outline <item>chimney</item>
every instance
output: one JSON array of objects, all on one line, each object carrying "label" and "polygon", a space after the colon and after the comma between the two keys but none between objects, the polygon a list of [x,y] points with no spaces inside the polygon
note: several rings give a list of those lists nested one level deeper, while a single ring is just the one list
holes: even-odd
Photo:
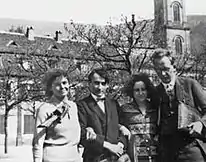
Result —
[{"label": "chimney", "polygon": [[27,39],[33,41],[34,39],[34,31],[32,26],[28,27],[27,28],[26,33],[26,37],[29,38]]},{"label": "chimney", "polygon": [[63,33],[60,31],[56,31],[55,33],[55,37],[54,38],[58,43],[62,43],[62,42],[59,37],[60,36],[58,35]]}]

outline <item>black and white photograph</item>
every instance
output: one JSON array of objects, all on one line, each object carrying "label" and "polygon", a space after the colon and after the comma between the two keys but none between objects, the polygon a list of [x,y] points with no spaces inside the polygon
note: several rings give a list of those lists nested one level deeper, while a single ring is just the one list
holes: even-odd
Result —
[{"label": "black and white photograph", "polygon": [[206,7],[206,0],[0,0],[1,7],[0,12],[0,162],[6,162],[206,162]]}]

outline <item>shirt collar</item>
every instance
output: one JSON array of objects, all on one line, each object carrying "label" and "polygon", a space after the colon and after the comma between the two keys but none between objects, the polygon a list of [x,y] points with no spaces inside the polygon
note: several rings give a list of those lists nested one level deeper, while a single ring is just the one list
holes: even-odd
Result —
[{"label": "shirt collar", "polygon": [[[93,100],[98,101],[99,99],[99,97],[92,93],[91,92],[91,96],[95,99]],[[105,98],[105,96],[104,96],[100,98]]]},{"label": "shirt collar", "polygon": [[50,103],[56,106],[62,104],[69,104],[69,101],[67,97],[65,97],[62,101],[58,100],[55,96],[53,96],[49,99],[49,103]]},{"label": "shirt collar", "polygon": [[176,76],[171,80],[171,82],[166,84],[162,82],[163,85],[166,91],[170,91],[174,89],[175,84]]}]

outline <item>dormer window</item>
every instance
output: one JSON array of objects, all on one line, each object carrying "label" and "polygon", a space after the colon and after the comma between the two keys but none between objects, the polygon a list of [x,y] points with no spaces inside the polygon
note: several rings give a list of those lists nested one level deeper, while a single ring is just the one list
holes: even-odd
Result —
[{"label": "dormer window", "polygon": [[24,60],[23,59],[22,64],[23,68],[26,70],[30,69],[32,67],[30,63],[28,62],[30,61]]},{"label": "dormer window", "polygon": [[60,49],[56,46],[58,45],[50,45],[48,49],[49,50],[56,50],[60,51]]},{"label": "dormer window", "polygon": [[49,59],[48,60],[48,64],[50,68],[57,68],[59,62],[58,58],[51,58]]},{"label": "dormer window", "polygon": [[8,47],[19,47],[19,45],[14,41],[13,40],[9,41],[6,45]]}]

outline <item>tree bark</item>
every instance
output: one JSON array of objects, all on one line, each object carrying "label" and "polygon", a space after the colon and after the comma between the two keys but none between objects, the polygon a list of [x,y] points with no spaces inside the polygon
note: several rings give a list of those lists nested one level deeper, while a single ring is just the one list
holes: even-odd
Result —
[{"label": "tree bark", "polygon": [[4,131],[5,135],[4,142],[4,153],[7,154],[8,152],[8,114],[7,110],[5,110],[4,123]]},{"label": "tree bark", "polygon": [[18,104],[17,111],[17,133],[16,142],[16,146],[18,146],[22,145],[22,111],[20,106]]}]

